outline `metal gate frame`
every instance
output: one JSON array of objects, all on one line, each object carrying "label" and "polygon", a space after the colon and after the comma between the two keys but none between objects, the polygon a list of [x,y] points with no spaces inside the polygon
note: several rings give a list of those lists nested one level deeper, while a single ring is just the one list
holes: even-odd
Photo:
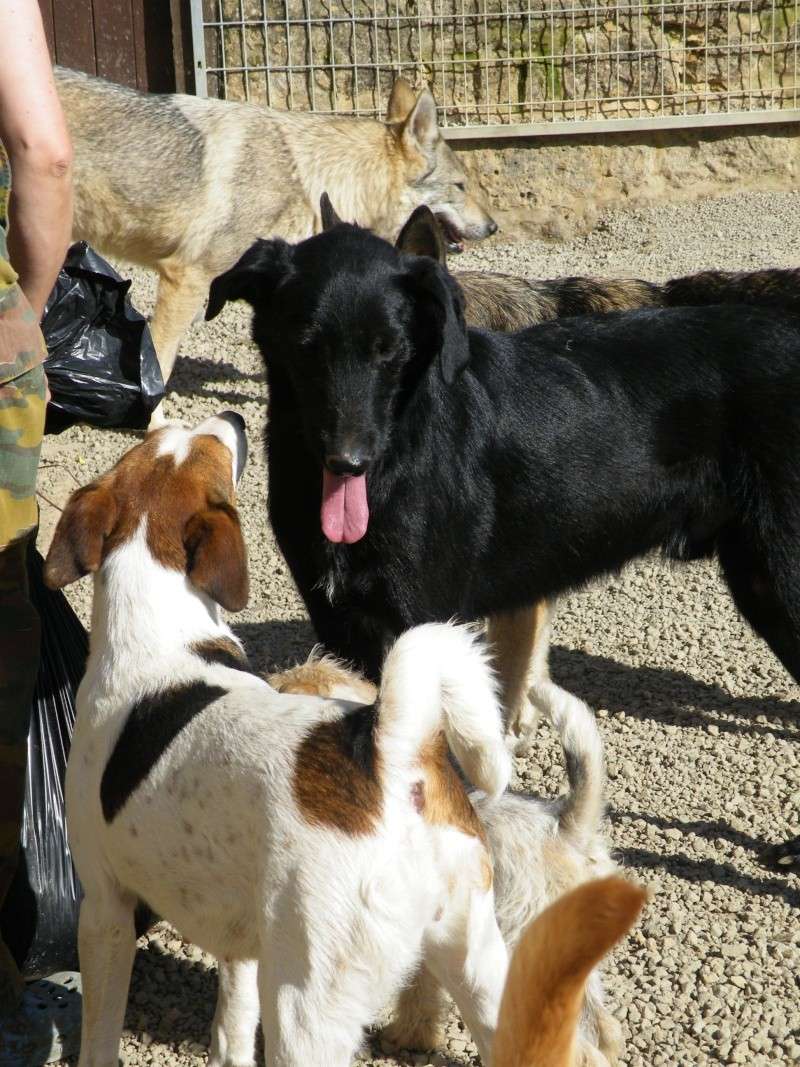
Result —
[{"label": "metal gate frame", "polygon": [[[553,136],[578,136],[629,131],[704,127],[708,128],[800,122],[800,107],[767,109],[737,110],[691,114],[653,114],[641,117],[572,119],[510,123],[448,125],[446,121],[441,123],[442,134],[449,140],[469,140]],[[190,0],[195,89],[198,96],[208,96],[208,74],[221,72],[225,67],[208,68],[205,44],[205,27],[218,24],[205,22],[203,11],[204,0]],[[800,45],[800,40],[794,42],[796,80]],[[245,66],[236,70],[259,71],[269,68]],[[800,84],[795,80],[794,91],[795,102],[800,95]],[[353,114],[353,109],[326,113]],[[528,1],[528,14],[536,14],[531,9]],[[708,4],[714,0],[704,0]]]}]

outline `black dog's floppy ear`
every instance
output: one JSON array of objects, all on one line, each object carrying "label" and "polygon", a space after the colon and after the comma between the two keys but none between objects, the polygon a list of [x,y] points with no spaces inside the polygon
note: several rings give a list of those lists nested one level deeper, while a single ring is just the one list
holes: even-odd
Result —
[{"label": "black dog's floppy ear", "polygon": [[414,211],[402,228],[395,244],[396,249],[403,253],[429,257],[444,265],[446,264],[446,246],[442,232],[434,214],[427,205],[420,205]]},{"label": "black dog's floppy ear", "polygon": [[441,375],[446,385],[452,385],[469,361],[469,341],[464,316],[464,298],[459,286],[448,272],[430,259],[422,257],[411,261],[411,268],[407,277],[413,295],[420,303],[429,327],[429,337],[426,342],[432,346],[438,359]]},{"label": "black dog's floppy ear", "polygon": [[343,223],[343,221],[338,215],[333,207],[327,192],[323,192],[320,199],[320,212],[322,228],[322,232],[326,232],[334,227]]},{"label": "black dog's floppy ear", "polygon": [[206,321],[213,319],[222,309],[227,302],[242,299],[253,305],[260,299],[271,296],[276,287],[291,272],[291,246],[281,239],[265,240],[259,239],[247,250],[233,267],[212,281],[205,316]]}]

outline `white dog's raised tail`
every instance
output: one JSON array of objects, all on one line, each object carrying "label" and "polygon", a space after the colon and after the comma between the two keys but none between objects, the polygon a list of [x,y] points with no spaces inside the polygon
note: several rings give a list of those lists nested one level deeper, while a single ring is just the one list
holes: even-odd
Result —
[{"label": "white dog's raised tail", "polygon": [[442,730],[458,762],[473,785],[492,796],[500,795],[507,786],[511,771],[511,759],[504,743],[501,715],[494,677],[487,652],[475,633],[468,627],[449,624],[427,624],[413,628],[399,638],[385,659],[380,696],[380,722],[378,744],[386,763],[395,767],[407,767],[415,761],[421,748]]}]

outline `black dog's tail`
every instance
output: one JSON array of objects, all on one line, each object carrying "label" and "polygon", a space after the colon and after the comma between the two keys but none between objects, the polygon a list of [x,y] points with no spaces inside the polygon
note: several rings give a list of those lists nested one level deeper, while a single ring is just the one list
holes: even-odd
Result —
[{"label": "black dog's tail", "polygon": [[727,272],[709,271],[668,280],[663,287],[666,306],[698,306],[716,304],[735,304],[750,305],[800,313],[800,269],[766,269],[752,272]]}]

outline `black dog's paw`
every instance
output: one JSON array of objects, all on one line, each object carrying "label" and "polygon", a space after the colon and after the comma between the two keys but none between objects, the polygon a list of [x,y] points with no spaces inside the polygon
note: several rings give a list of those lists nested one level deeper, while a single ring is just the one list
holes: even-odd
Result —
[{"label": "black dog's paw", "polygon": [[779,872],[785,873],[789,872],[800,873],[800,837],[796,837],[785,842],[769,846],[760,853],[759,858],[763,865]]}]

